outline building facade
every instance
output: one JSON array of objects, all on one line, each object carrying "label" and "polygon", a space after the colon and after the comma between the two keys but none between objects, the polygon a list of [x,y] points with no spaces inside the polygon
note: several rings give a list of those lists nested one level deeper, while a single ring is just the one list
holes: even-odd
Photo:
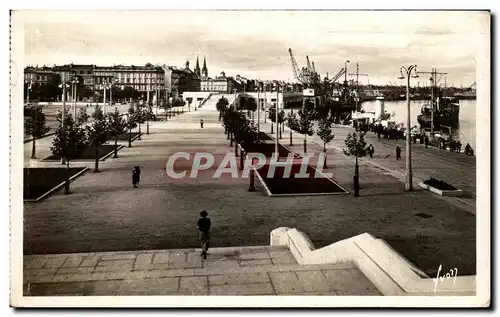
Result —
[{"label": "building facade", "polygon": [[112,66],[96,66],[94,74],[94,90],[101,90],[110,84],[112,84],[119,89],[123,89],[126,87],[130,87],[140,92],[156,91],[157,88],[164,91],[165,85],[165,75],[162,67],[147,64],[144,66],[137,66],[133,65],[127,66],[122,65]]},{"label": "building facade", "polygon": [[241,91],[241,84],[237,82],[234,78],[226,76],[224,72],[221,72],[220,75],[213,78],[208,77],[201,80],[201,91],[208,92],[231,93],[236,89],[237,91]]},{"label": "building facade", "polygon": [[24,82],[26,83],[37,84],[41,85],[46,84],[55,78],[56,74],[53,72],[52,68],[44,66],[45,67],[32,67],[30,66],[25,68],[24,73]]}]

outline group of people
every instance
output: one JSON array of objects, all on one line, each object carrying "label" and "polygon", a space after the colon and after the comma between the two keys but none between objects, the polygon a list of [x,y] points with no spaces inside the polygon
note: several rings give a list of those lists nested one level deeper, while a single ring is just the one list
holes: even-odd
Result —
[{"label": "group of people", "polygon": [[381,124],[380,123],[376,125],[374,124],[367,125],[363,125],[362,130],[365,131],[370,131],[375,133],[379,139],[383,138],[390,139],[394,139],[398,140],[401,139],[405,139],[405,135],[404,131],[395,127],[385,127]]}]

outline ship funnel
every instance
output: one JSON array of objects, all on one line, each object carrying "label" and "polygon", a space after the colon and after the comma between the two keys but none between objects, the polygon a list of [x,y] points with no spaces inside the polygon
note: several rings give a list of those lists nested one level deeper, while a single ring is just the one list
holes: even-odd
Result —
[{"label": "ship funnel", "polygon": [[377,97],[376,101],[375,110],[375,120],[380,120],[383,115],[385,112],[384,98],[382,97]]}]

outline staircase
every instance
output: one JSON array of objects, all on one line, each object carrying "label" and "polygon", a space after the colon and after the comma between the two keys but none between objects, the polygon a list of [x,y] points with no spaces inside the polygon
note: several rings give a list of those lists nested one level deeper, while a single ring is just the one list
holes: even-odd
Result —
[{"label": "staircase", "polygon": [[24,256],[24,268],[23,291],[24,296],[76,296],[80,295],[95,296],[136,295],[331,295],[382,295],[369,280],[351,263],[311,265],[299,265],[287,246],[257,246],[246,247],[211,248],[206,260],[201,257],[199,249],[160,250],[92,253]]}]

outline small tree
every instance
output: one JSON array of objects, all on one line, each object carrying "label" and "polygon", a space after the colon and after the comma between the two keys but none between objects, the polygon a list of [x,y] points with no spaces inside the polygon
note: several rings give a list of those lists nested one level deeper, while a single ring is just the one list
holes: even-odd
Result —
[{"label": "small tree", "polygon": [[293,112],[289,112],[286,118],[286,123],[290,130],[290,146],[293,146],[292,131],[293,130],[297,130],[298,128],[298,120],[295,113],[292,111]]},{"label": "small tree", "polygon": [[94,119],[90,125],[86,127],[88,137],[90,142],[95,148],[95,165],[94,172],[99,172],[99,159],[100,161],[99,153],[99,149],[100,145],[106,142],[107,140],[109,128],[108,123],[100,106],[96,106],[96,111],[92,114],[92,118]]},{"label": "small tree", "polygon": [[109,134],[110,137],[114,137],[115,141],[114,158],[118,157],[117,153],[118,149],[118,144],[117,146],[119,136],[126,132],[127,126],[126,127],[126,122],[116,107],[115,106],[115,111],[110,114],[108,114]]},{"label": "small tree", "polygon": [[364,138],[365,132],[355,133],[349,133],[345,140],[346,149],[343,150],[344,154],[348,156],[355,156],[355,162],[354,185],[354,196],[357,197],[359,196],[359,170],[358,159],[367,155],[366,144]]},{"label": "small tree", "polygon": [[284,128],[283,126],[286,119],[285,113],[283,109],[282,108],[278,114],[278,126],[280,130],[279,131],[279,138],[282,139],[282,133]]},{"label": "small tree", "polygon": [[89,116],[87,112],[87,108],[84,106],[82,107],[80,107],[80,109],[77,115],[76,120],[76,124],[80,126],[88,122]]},{"label": "small tree", "polygon": [[216,105],[216,108],[219,112],[219,122],[222,118],[223,114],[227,109],[229,104],[228,100],[224,97],[221,97],[218,101]]},{"label": "small tree", "polygon": [[148,104],[143,110],[144,119],[146,120],[147,128],[147,132],[145,133],[149,134],[149,121],[155,121],[156,119],[156,117],[154,113],[153,112],[152,104]]},{"label": "small tree", "polygon": [[318,123],[318,127],[317,134],[323,142],[324,147],[323,151],[325,154],[324,161],[324,165],[326,169],[327,167],[326,148],[326,144],[333,140],[334,136],[332,132],[331,126],[332,122],[327,118],[322,118]]},{"label": "small tree", "polygon": [[224,113],[223,119],[223,123],[228,132],[228,135],[230,139],[230,147],[234,146],[233,145],[233,142],[236,138],[236,134],[238,126],[238,123],[240,116],[239,112],[233,109],[235,108],[231,107]]},{"label": "small tree", "polygon": [[177,98],[173,100],[172,105],[175,109],[175,113],[177,114],[179,113],[179,109],[177,108],[182,107],[183,110],[186,103],[183,99],[179,99]]},{"label": "small tree", "polygon": [[254,117],[254,113],[257,109],[258,106],[257,105],[256,99],[252,97],[240,97],[241,107],[241,109],[247,110],[248,115],[253,119]]},{"label": "small tree", "polygon": [[46,124],[46,117],[41,108],[35,108],[31,109],[29,118],[25,121],[24,128],[26,134],[31,136],[33,140],[32,143],[32,151],[31,158],[34,159],[36,158],[36,139],[42,137],[51,130]]},{"label": "small tree", "polygon": [[137,126],[136,119],[136,114],[135,110],[133,106],[130,106],[128,110],[128,114],[126,122],[126,129],[128,129],[129,133],[128,146],[129,148],[132,147],[132,129],[133,129]]},{"label": "small tree", "polygon": [[311,102],[306,101],[304,105],[303,109],[299,110],[299,118],[298,127],[297,131],[304,135],[303,148],[304,146],[304,153],[307,153],[307,135],[311,136],[314,134],[313,125],[313,121],[315,117],[315,113],[314,108]]},{"label": "small tree", "polygon": [[274,107],[269,108],[268,113],[268,117],[271,121],[272,122],[271,127],[271,134],[273,134],[273,127],[276,122],[276,107],[272,106]]},{"label": "small tree", "polygon": [[138,134],[139,132],[138,140],[141,140],[141,124],[145,123],[146,121],[146,116],[144,112],[144,108],[141,105],[137,104],[134,116],[135,121],[138,125]]},{"label": "small tree", "polygon": [[70,115],[65,115],[64,126],[60,125],[56,131],[51,150],[53,154],[62,158],[66,161],[66,169],[65,194],[70,194],[69,183],[69,167],[70,161],[80,156],[89,143],[84,129],[77,125],[75,123],[73,119]]},{"label": "small tree", "polygon": [[161,102],[160,107],[161,108],[165,110],[165,119],[167,122],[169,115],[169,109],[172,108],[167,96],[167,100]]}]

